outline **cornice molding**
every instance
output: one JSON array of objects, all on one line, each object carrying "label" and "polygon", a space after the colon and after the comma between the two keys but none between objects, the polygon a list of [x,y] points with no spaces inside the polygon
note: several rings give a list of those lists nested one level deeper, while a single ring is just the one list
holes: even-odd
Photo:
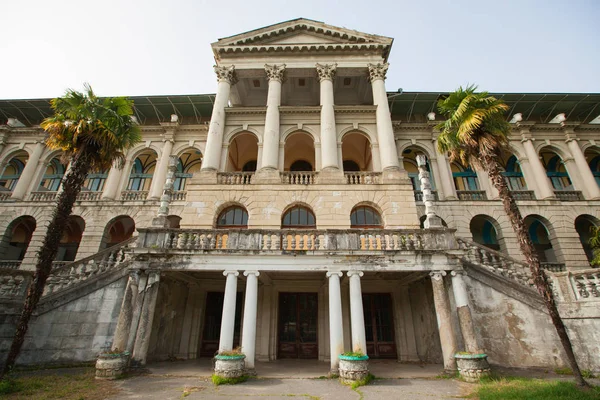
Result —
[{"label": "cornice molding", "polygon": [[266,106],[264,107],[233,107],[225,108],[226,115],[227,114],[233,115],[254,114],[266,114]]}]

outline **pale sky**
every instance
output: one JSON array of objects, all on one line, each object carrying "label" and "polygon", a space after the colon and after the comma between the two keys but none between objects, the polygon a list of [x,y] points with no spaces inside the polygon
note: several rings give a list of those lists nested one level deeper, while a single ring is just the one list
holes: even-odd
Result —
[{"label": "pale sky", "polygon": [[223,0],[203,1],[181,0],[4,0],[0,9],[0,47],[2,58],[0,65],[0,99],[57,97],[68,88],[81,89],[83,82],[89,82],[98,95],[114,95],[203,94],[216,92],[216,82],[212,67],[214,62],[210,46],[217,39],[291,19],[303,17],[368,33],[384,35],[395,38],[390,58],[391,65],[386,84],[388,91],[449,91],[468,83],[476,83],[482,89],[494,92],[600,92],[600,0],[505,0],[434,0],[331,1],[323,0],[279,1]]}]

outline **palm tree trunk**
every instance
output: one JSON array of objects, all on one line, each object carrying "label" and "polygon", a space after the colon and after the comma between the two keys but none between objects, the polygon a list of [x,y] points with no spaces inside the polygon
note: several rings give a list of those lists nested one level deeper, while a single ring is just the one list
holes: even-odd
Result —
[{"label": "palm tree trunk", "polygon": [[16,332],[3,369],[0,373],[0,381],[12,369],[19,354],[27,332],[30,319],[44,291],[45,285],[52,269],[52,264],[55,259],[63,233],[74,204],[89,171],[88,152],[84,151],[75,156],[72,166],[63,183],[63,189],[58,198],[56,207],[54,211],[40,250],[33,280],[28,289],[23,309],[17,324]]},{"label": "palm tree trunk", "polygon": [[497,155],[482,154],[483,160],[483,167],[488,174],[493,184],[499,192],[500,197],[503,203],[504,209],[509,218],[518,240],[520,248],[529,266],[535,286],[542,297],[557,332],[578,385],[585,387],[589,386],[583,377],[580,370],[575,357],[571,342],[562,319],[559,314],[554,297],[545,273],[542,268],[538,257],[525,227],[522,216],[514,198],[512,195],[502,174]]}]

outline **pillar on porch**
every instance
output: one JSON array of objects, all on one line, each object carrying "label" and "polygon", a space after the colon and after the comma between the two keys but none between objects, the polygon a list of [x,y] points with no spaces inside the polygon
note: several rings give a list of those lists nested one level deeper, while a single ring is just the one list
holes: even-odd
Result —
[{"label": "pillar on porch", "polygon": [[457,350],[456,339],[453,331],[451,319],[451,312],[449,300],[444,281],[445,271],[434,271],[430,273],[432,285],[436,316],[443,356],[444,368],[447,371],[455,371],[457,367],[454,355]]},{"label": "pillar on porch", "polygon": [[28,188],[35,175],[35,173],[45,148],[45,145],[43,141],[38,141],[33,151],[29,157],[21,174],[13,190],[11,198],[16,199],[23,199],[25,196]]},{"label": "pillar on porch", "polygon": [[160,271],[149,271],[145,291],[143,305],[141,309],[140,317],[132,356],[132,362],[138,365],[146,365],[147,355],[150,342],[151,331],[155,310],[158,293],[160,278]]},{"label": "pillar on porch", "polygon": [[365,326],[363,309],[361,283],[360,278],[365,274],[361,271],[348,271],[347,274],[349,278],[350,294],[351,327],[352,341],[352,352],[361,352],[366,355],[367,354]]},{"label": "pillar on porch", "polygon": [[[278,65],[276,64],[271,65],[265,64],[265,70],[268,81],[267,105],[263,139],[263,148],[261,160],[259,167],[261,169],[277,170],[278,166],[280,134],[280,117],[279,108],[281,104],[281,92],[285,69],[285,64]],[[277,178],[279,177],[277,172]]]},{"label": "pillar on porch", "polygon": [[133,308],[131,326],[129,332],[127,342],[126,349],[131,355],[133,352],[134,346],[137,334],[144,298],[146,285],[148,280],[148,276],[144,272],[140,270],[139,274],[139,278],[137,290],[133,304]]},{"label": "pillar on porch", "polygon": [[134,313],[134,307],[138,293],[138,288],[140,277],[138,269],[129,272],[129,277],[125,291],[117,324],[114,337],[112,348],[113,351],[125,351],[127,346]]},{"label": "pillar on porch", "polygon": [[316,65],[317,74],[320,82],[320,100],[321,110],[320,115],[321,133],[320,137],[321,147],[321,169],[339,169],[337,149],[337,136],[334,106],[334,97],[333,80],[336,72],[337,64],[317,64]]},{"label": "pillar on porch", "polygon": [[246,286],[244,309],[242,344],[242,351],[246,356],[245,362],[247,370],[251,372],[255,369],[255,353],[256,337],[257,315],[258,279],[256,278],[261,274],[257,271],[246,271],[242,274],[247,277]]},{"label": "pillar on porch", "polygon": [[467,351],[473,353],[481,353],[482,351],[477,341],[470,308],[466,286],[463,275],[465,271],[459,270],[451,272],[453,290],[458,316],[460,327],[466,350]]},{"label": "pillar on porch", "polygon": [[237,278],[239,274],[237,271],[224,271],[222,275],[226,276],[226,282],[223,306],[219,345],[219,353],[225,351],[231,351],[233,347],[234,330],[235,318],[236,299],[237,289]]},{"label": "pillar on porch", "polygon": [[329,285],[329,325],[330,333],[330,369],[332,374],[338,374],[339,361],[338,356],[344,352],[343,326],[342,315],[342,307],[341,296],[340,279],[343,275],[342,272],[327,272],[326,275],[328,277]]}]

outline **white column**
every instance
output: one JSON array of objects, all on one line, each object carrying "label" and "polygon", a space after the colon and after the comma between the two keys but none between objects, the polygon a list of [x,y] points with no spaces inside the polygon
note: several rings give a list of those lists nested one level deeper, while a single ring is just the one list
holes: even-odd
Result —
[{"label": "white column", "polygon": [[583,152],[579,146],[577,140],[573,138],[570,138],[566,140],[570,152],[573,157],[580,178],[583,184],[580,189],[583,193],[586,199],[596,199],[600,198],[600,189],[586,160]]},{"label": "white column", "polygon": [[454,356],[457,350],[456,339],[453,331],[451,317],[450,305],[443,277],[447,275],[445,271],[434,271],[430,273],[432,285],[435,309],[443,356],[444,369],[448,371],[456,371],[456,363]]},{"label": "white column", "polygon": [[339,363],[338,356],[344,352],[343,326],[342,315],[342,305],[341,298],[340,279],[343,275],[342,272],[327,272],[326,275],[329,281],[329,312],[330,346],[330,368],[332,374],[337,374]]},{"label": "white column", "polygon": [[368,64],[369,74],[372,86],[374,103],[377,107],[376,114],[378,141],[380,148],[381,165],[383,170],[399,170],[399,164],[393,129],[385,84],[386,72],[389,67],[389,63]]},{"label": "white column", "polygon": [[221,151],[225,121],[225,109],[228,105],[231,86],[235,82],[234,77],[234,65],[228,67],[218,66],[213,67],[217,75],[218,85],[207,137],[206,147],[201,169],[204,170],[218,170],[220,163]]},{"label": "white column", "polygon": [[320,81],[320,100],[321,110],[320,115],[321,133],[320,137],[321,147],[321,169],[339,169],[337,146],[337,134],[334,107],[334,97],[333,80],[336,72],[337,64],[316,64],[317,73]]},{"label": "white column", "polygon": [[266,110],[265,125],[263,139],[263,149],[261,163],[261,169],[278,169],[278,162],[280,135],[280,120],[279,107],[281,104],[281,92],[285,69],[285,64],[279,65],[271,65],[265,64],[265,71],[267,75],[268,82],[267,108]]},{"label": "white column", "polygon": [[167,174],[169,165],[169,158],[171,155],[174,141],[172,137],[165,138],[160,158],[155,169],[150,188],[148,199],[158,199],[161,197],[166,179]]},{"label": "white column", "polygon": [[219,352],[232,350],[233,348],[234,327],[237,289],[237,278],[239,274],[237,271],[224,271],[223,274],[226,278],[226,282],[224,298],[219,345]]},{"label": "white column", "polygon": [[243,323],[242,350],[246,357],[245,359],[246,369],[251,370],[255,369],[255,349],[256,337],[257,315],[258,282],[257,277],[261,274],[257,271],[246,271],[242,274],[247,277],[246,286]]},{"label": "white column", "polygon": [[348,271],[347,274],[350,279],[349,285],[350,287],[350,301],[351,321],[352,351],[367,354],[365,326],[364,319],[361,284],[360,278],[365,274],[361,271]]},{"label": "white column", "polygon": [[537,153],[536,152],[532,142],[530,138],[524,138],[522,142],[533,173],[535,177],[536,185],[538,189],[539,193],[536,193],[536,197],[539,199],[555,198],[555,195],[544,167],[541,162]]},{"label": "white column", "polygon": [[471,313],[466,285],[463,275],[464,275],[464,271],[451,271],[453,292],[462,335],[466,351],[473,353],[480,353],[481,350],[478,344]]},{"label": "white column", "polygon": [[124,169],[118,169],[116,161],[112,166],[108,173],[104,188],[102,195],[102,199],[116,199],[122,174],[125,173],[130,174],[130,170],[128,171]]},{"label": "white column", "polygon": [[433,139],[432,141],[437,156],[436,156],[439,180],[438,184],[438,188],[441,188],[443,192],[446,199],[457,199],[457,196],[454,185],[450,166],[446,155],[440,152],[437,145],[437,139]]},{"label": "white column", "polygon": [[43,142],[37,142],[35,147],[31,155],[29,156],[25,166],[14,189],[11,197],[15,199],[23,199],[31,182],[33,178],[45,146]]}]

